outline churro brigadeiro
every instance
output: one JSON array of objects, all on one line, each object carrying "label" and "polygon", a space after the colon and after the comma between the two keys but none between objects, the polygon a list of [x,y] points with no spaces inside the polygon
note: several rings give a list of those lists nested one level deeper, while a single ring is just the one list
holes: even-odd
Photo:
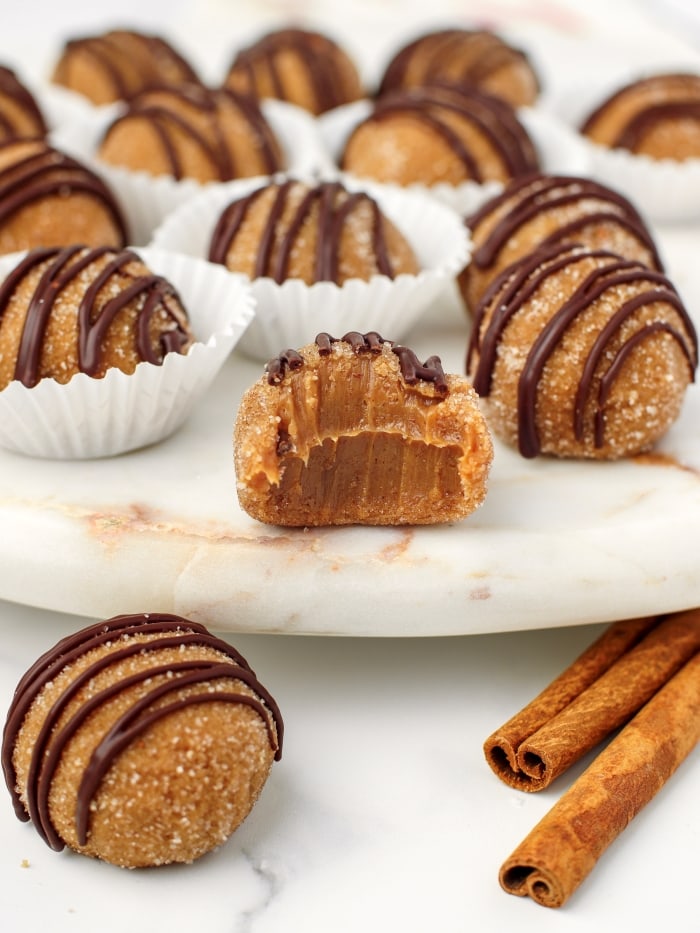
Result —
[{"label": "churro brigadeiro", "polygon": [[278,525],[305,526],[358,524],[373,525],[431,524],[462,519],[484,501],[492,452],[491,440],[472,387],[465,378],[444,373],[438,356],[421,363],[411,349],[393,344],[374,333],[349,333],[339,340],[321,332],[313,343],[296,350],[290,349],[268,363],[264,374],[243,396],[235,426],[235,461],[239,501],[244,510],[260,521]]},{"label": "churro brigadeiro", "polygon": [[192,861],[225,842],[252,809],[267,778],[273,761],[281,756],[283,724],[277,705],[244,659],[231,645],[213,636],[201,625],[175,615],[147,613],[112,617],[66,637],[35,662],[17,686],[5,726],[2,753],[3,769],[19,820],[30,820],[47,845],[59,851],[66,846],[80,853],[131,868]]}]

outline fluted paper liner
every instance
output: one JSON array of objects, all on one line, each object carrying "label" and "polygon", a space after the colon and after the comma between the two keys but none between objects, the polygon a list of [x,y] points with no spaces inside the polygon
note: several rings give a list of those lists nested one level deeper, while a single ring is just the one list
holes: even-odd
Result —
[{"label": "fluted paper liner", "polygon": [[[589,159],[572,130],[554,114],[536,107],[527,107],[517,110],[518,117],[531,138],[539,155],[543,172],[582,175],[587,174]],[[462,216],[470,214],[503,190],[503,183],[491,181],[480,184],[470,180],[459,185],[440,183],[428,186],[417,182],[403,189],[430,195]],[[338,165],[347,139],[354,128],[368,116],[372,108],[372,101],[362,100],[336,108],[318,118],[321,137],[334,164]],[[386,187],[401,187],[395,184]]]},{"label": "fluted paper liner", "polygon": [[[256,359],[266,360],[276,355],[282,347],[297,347],[310,343],[321,330],[341,334],[352,330],[363,332],[375,330],[392,340],[401,340],[469,261],[470,238],[460,218],[452,211],[427,196],[374,184],[361,184],[353,179],[339,177],[347,187],[366,191],[407,239],[416,253],[421,269],[417,275],[402,274],[393,279],[379,274],[369,280],[351,279],[339,286],[332,282],[319,282],[309,286],[300,280],[289,279],[280,284],[267,277],[252,280],[251,285],[256,304],[256,318],[240,342],[239,350]],[[153,245],[202,258],[208,254],[210,239],[219,216],[228,203],[269,182],[265,177],[238,181],[206,191],[171,214],[154,234]]]},{"label": "fluted paper liner", "polygon": [[[106,457],[148,445],[167,437],[183,423],[198,400],[204,394],[254,315],[254,302],[247,283],[203,261],[154,249],[135,249],[150,270],[165,277],[175,286],[187,311],[196,341],[187,354],[167,353],[161,366],[142,361],[131,375],[112,367],[101,380],[79,372],[65,385],[47,377],[30,389],[16,380],[0,392],[0,447],[32,456],[67,459]],[[0,279],[18,262],[20,253],[0,259]]]},{"label": "fluted paper liner", "polygon": [[627,721],[700,647],[700,612],[674,614],[664,619],[639,619],[615,623],[559,677],[552,682],[541,694],[488,738],[484,744],[485,756],[494,773],[508,785],[524,791],[541,791],[585,754]]},{"label": "fluted paper liner", "polygon": [[[106,163],[100,160],[97,154],[98,145],[106,129],[123,110],[123,104],[117,103],[93,108],[85,117],[62,124],[49,134],[51,144],[78,159],[100,175],[111,188],[124,210],[129,226],[130,242],[135,245],[146,245],[157,227],[173,210],[204,191],[217,188],[224,183],[216,182],[201,183],[193,178],[176,179],[168,175],[155,176],[143,171],[136,171]],[[300,108],[282,101],[265,100],[261,107],[284,152],[288,172],[312,173],[327,170],[329,162],[314,121],[310,114]]]},{"label": "fluted paper liner", "polygon": [[[506,893],[530,897],[542,906],[554,908],[562,906],[590,873],[603,853],[642,809],[662,788],[700,739],[700,654],[696,653],[649,701],[575,782],[505,861],[499,871],[499,882]],[[695,611],[696,624],[700,625],[700,614]],[[646,841],[653,852],[653,840]]]}]

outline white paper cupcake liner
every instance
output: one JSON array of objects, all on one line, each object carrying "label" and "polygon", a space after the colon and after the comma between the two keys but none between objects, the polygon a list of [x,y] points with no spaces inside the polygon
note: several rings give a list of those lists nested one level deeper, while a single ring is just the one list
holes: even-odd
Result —
[{"label": "white paper cupcake liner", "polygon": [[[684,223],[700,219],[700,158],[681,162],[668,159],[655,160],[645,155],[637,155],[626,150],[609,148],[595,143],[579,133],[579,127],[587,116],[616,90],[645,75],[640,71],[617,76],[616,80],[572,86],[556,95],[552,94],[548,102],[556,118],[566,121],[582,156],[587,160],[589,176],[626,196],[647,220],[658,223]],[[656,74],[681,71],[676,63],[666,68],[654,68]]]},{"label": "white paper cupcake liner", "polygon": [[[197,341],[186,354],[168,353],[160,366],[142,362],[131,375],[112,368],[100,379],[79,373],[64,385],[46,377],[31,389],[15,381],[0,392],[0,446],[29,456],[65,459],[109,457],[161,441],[181,426],[198,400],[202,397],[254,316],[254,303],[248,282],[202,260],[151,248],[135,250],[152,271],[167,278],[179,292]],[[4,278],[24,254],[0,257],[0,280]]]},{"label": "white paper cupcake liner", "polygon": [[[546,173],[586,174],[588,167],[588,156],[579,144],[575,133],[562,121],[552,114],[536,107],[518,109],[518,117],[532,139],[540,158],[542,169]],[[403,189],[430,195],[463,216],[472,213],[503,190],[503,184],[492,181],[481,184],[469,181],[456,186],[444,183],[431,185],[411,184]],[[341,158],[347,140],[353,129],[369,115],[372,109],[372,101],[362,100],[338,108],[318,117],[320,135],[328,151],[329,157],[336,167]]]},{"label": "white paper cupcake liner", "polygon": [[[168,175],[154,176],[142,171],[134,171],[102,162],[96,154],[100,142],[107,128],[123,110],[124,104],[116,103],[100,107],[92,107],[83,117],[57,126],[50,134],[49,139],[52,145],[78,159],[98,173],[107,183],[124,210],[129,228],[129,242],[138,246],[147,244],[156,228],[166,216],[179,206],[204,190],[217,187],[221,183],[214,182],[203,184],[193,179],[178,180]],[[281,101],[267,100],[262,103],[262,109],[281,145],[289,171],[308,174],[327,171],[330,163],[314,119],[309,113],[298,107]]]},{"label": "white paper cupcake liner", "polygon": [[[331,282],[320,282],[309,286],[300,280],[289,279],[279,285],[269,278],[254,279],[251,285],[256,304],[255,319],[242,338],[238,349],[255,359],[267,360],[288,347],[297,347],[313,341],[318,332],[326,331],[339,335],[351,330],[365,332],[376,330],[388,339],[401,340],[440,297],[441,292],[468,263],[470,252],[470,237],[464,225],[456,213],[423,194],[372,184],[361,184],[352,178],[340,176],[348,188],[361,189],[374,197],[384,213],[405,236],[415,251],[421,270],[418,275],[374,276],[368,281],[352,279],[339,286]],[[267,182],[263,179],[243,180],[206,192],[184,205],[168,217],[154,234],[153,245],[204,258],[208,253],[210,239],[220,214],[230,202]]]}]

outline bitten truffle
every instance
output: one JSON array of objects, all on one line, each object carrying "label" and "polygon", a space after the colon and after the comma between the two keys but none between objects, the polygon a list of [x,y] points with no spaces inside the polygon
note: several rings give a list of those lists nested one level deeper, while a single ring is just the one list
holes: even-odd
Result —
[{"label": "bitten truffle", "polygon": [[590,179],[539,174],[514,179],[501,192],[464,220],[471,234],[473,246],[471,261],[459,276],[460,289],[468,309],[474,309],[488,286],[499,273],[511,263],[540,246],[547,246],[559,243],[579,243],[594,248],[603,248],[627,258],[635,259],[656,270],[662,271],[662,264],[653,238],[647,226],[631,202],[615,191]]},{"label": "bitten truffle", "polygon": [[200,81],[192,66],[172,44],[162,37],[131,30],[110,30],[102,34],[69,39],[65,44],[55,65],[52,77],[53,82],[81,94],[98,105],[129,99],[146,88],[154,86],[179,86]]},{"label": "bitten truffle", "polygon": [[277,706],[246,661],[231,645],[211,635],[203,626],[172,614],[142,614],[118,616],[89,626],[63,639],[36,661],[17,686],[6,721],[2,750],[3,771],[19,820],[30,821],[47,844],[58,851],[67,846],[79,853],[129,868],[193,861],[226,841],[252,809],[267,778],[273,761],[281,756],[283,723]]},{"label": "bitten truffle", "polygon": [[459,86],[477,88],[502,99],[515,107],[532,105],[539,95],[540,81],[530,59],[524,52],[489,30],[451,28],[427,33],[416,38],[401,48],[388,63],[378,89],[379,95],[395,90],[428,85],[436,81],[445,81]]},{"label": "bitten truffle", "polygon": [[142,360],[158,365],[168,352],[186,352],[194,339],[185,310],[174,287],[161,276],[153,274],[136,254],[129,250],[116,251],[107,247],[89,249],[78,245],[62,248],[38,248],[27,253],[0,283],[0,391],[14,379],[30,388],[46,377],[66,384],[77,372],[100,378],[112,366],[130,374]]},{"label": "bitten truffle", "polygon": [[211,238],[209,259],[252,278],[268,276],[280,283],[289,278],[300,279],[310,285],[318,281],[332,281],[340,285],[349,278],[367,279],[377,274],[393,277],[399,274],[417,274],[419,266],[410,244],[399,230],[383,213],[376,200],[366,193],[349,191],[337,181],[312,185],[291,179],[264,185],[229,204],[220,215]]},{"label": "bitten truffle", "polygon": [[357,67],[348,53],[329,37],[318,32],[295,28],[285,28],[270,33],[237,52],[229,67],[224,81],[225,85],[257,99],[272,98],[292,103],[316,115],[363,97],[364,91]]},{"label": "bitten truffle", "polygon": [[497,98],[474,89],[435,85],[387,93],[376,101],[371,113],[354,128],[347,139],[341,159],[342,168],[358,176],[401,185],[421,184],[429,186],[440,183],[459,185],[467,181],[479,183],[490,181],[504,182],[539,168],[539,157],[532,140],[512,107]]},{"label": "bitten truffle", "polygon": [[655,159],[668,159],[681,162],[687,159],[700,157],[700,75],[679,73],[655,75],[632,82],[618,89],[600,103],[581,125],[581,132],[595,143],[611,148],[620,148]]},{"label": "bitten truffle", "polygon": [[491,439],[473,389],[464,377],[444,374],[439,358],[434,356],[421,363],[411,349],[388,342],[375,333],[349,333],[339,340],[321,332],[313,344],[287,351],[267,364],[266,372],[243,396],[235,423],[234,454],[239,502],[246,513],[263,522],[286,526],[431,524],[459,520],[471,513],[484,501],[492,453]]},{"label": "bitten truffle", "polygon": [[53,246],[79,243],[94,247],[105,245],[121,249],[127,242],[127,228],[123,213],[108,185],[85,165],[52,147],[42,140],[11,140],[0,144],[0,253],[8,253],[43,246]]},{"label": "bitten truffle", "polygon": [[691,320],[672,284],[663,274],[604,250],[559,245],[539,248],[507,268],[493,283],[476,310],[466,368],[481,398],[489,425],[499,437],[519,449],[524,458],[547,454],[561,457],[615,459],[645,452],[663,435],[678,416],[688,384],[693,381],[697,360],[697,337]]},{"label": "bitten truffle", "polygon": [[214,90],[196,86],[183,88],[148,90],[131,99],[126,109],[106,130],[97,150],[98,158],[108,164],[155,175],[170,175],[176,179],[191,178],[201,182],[224,181],[236,178],[272,174],[286,167],[284,154],[273,130],[256,102],[229,89]]},{"label": "bitten truffle", "polygon": [[43,138],[48,130],[44,115],[34,95],[19,79],[14,71],[7,67],[0,65],[0,142],[8,139],[23,138]]}]

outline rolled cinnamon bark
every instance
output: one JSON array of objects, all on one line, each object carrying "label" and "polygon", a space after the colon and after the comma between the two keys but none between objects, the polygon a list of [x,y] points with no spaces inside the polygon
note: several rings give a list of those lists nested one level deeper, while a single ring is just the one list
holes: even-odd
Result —
[{"label": "rolled cinnamon bark", "polygon": [[700,608],[659,618],[630,620],[613,624],[561,675],[527,706],[492,734],[484,744],[484,754],[493,771],[508,785],[526,791],[541,791],[570,766],[633,716],[700,647]]},{"label": "rolled cinnamon bark", "polygon": [[594,867],[600,856],[636,815],[659,791],[700,739],[700,654],[696,654],[654,696],[610,743],[513,852],[500,868],[499,881],[505,891],[518,896],[529,896],[542,906],[557,907],[563,905]]}]

